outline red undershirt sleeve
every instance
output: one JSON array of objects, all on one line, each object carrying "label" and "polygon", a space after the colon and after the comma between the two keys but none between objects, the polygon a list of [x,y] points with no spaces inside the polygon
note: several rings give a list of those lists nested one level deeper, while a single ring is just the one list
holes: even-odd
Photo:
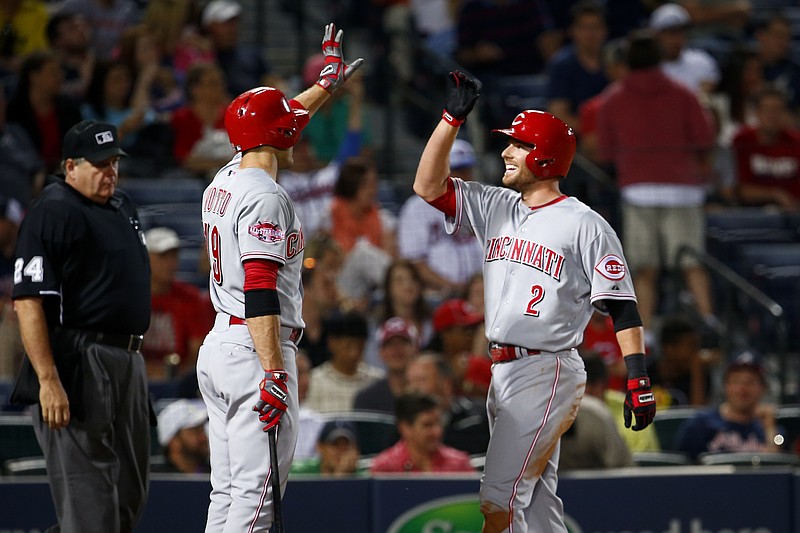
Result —
[{"label": "red undershirt sleeve", "polygon": [[442,212],[449,217],[455,217],[456,211],[456,200],[455,187],[451,178],[448,177],[447,182],[447,188],[446,192],[437,198],[428,202],[432,206]]},{"label": "red undershirt sleeve", "polygon": [[244,287],[244,291],[263,289],[276,289],[278,271],[280,264],[274,261],[263,259],[252,259],[244,262],[245,276]]}]

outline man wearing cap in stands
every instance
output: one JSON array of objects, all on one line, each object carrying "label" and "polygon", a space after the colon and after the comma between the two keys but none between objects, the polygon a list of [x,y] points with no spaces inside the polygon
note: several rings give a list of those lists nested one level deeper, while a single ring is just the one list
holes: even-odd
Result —
[{"label": "man wearing cap in stands", "polygon": [[727,367],[724,378],[724,401],[718,408],[711,410],[703,410],[682,424],[676,435],[675,448],[686,453],[695,461],[701,453],[741,452],[771,452],[780,451],[784,442],[776,423],[774,406],[761,402],[768,389],[763,366],[758,355],[751,351],[746,351],[739,354]]},{"label": "man wearing cap in stands", "polygon": [[440,352],[453,371],[456,387],[456,393],[479,399],[485,399],[491,378],[491,361],[487,355],[473,353],[475,335],[483,335],[482,324],[484,320],[483,311],[477,309],[466,300],[454,298],[445,301],[438,306],[434,312],[432,322],[435,335],[426,349]]},{"label": "man wearing cap in stands", "polygon": [[201,401],[181,399],[173,402],[164,408],[158,416],[158,436],[159,442],[164,452],[165,462],[164,466],[152,470],[164,473],[168,472],[183,473],[210,473],[210,455],[208,439],[205,426],[208,420],[207,411]]},{"label": "man wearing cap in stands", "polygon": [[201,22],[203,32],[210,40],[217,63],[223,71],[229,95],[238,95],[254,87],[262,86],[281,87],[285,84],[279,77],[271,75],[271,67],[258,47],[246,45],[239,42],[242,6],[234,0],[213,0],[207,4],[202,13]]},{"label": "man wearing cap in stands", "polygon": [[364,472],[363,468],[357,466],[360,455],[356,426],[351,422],[339,420],[329,420],[323,427],[319,435],[317,442],[318,457],[311,459],[300,461],[295,460],[291,468],[291,474],[314,474],[326,476],[346,476]]},{"label": "man wearing cap in stands", "polygon": [[400,317],[392,317],[382,324],[377,333],[377,339],[379,346],[379,355],[385,366],[387,373],[386,377],[360,390],[356,395],[353,406],[354,410],[379,412],[394,414],[396,398],[406,391],[406,368],[408,364],[417,354],[419,350],[419,338],[416,327],[410,322]]},{"label": "man wearing cap in stands", "polygon": [[693,22],[685,8],[676,3],[668,3],[657,8],[651,15],[649,26],[655,33],[663,54],[663,58],[661,67],[665,74],[674,80],[684,84],[698,95],[709,95],[720,81],[720,71],[716,60],[707,52],[701,49],[687,47],[687,30]]}]

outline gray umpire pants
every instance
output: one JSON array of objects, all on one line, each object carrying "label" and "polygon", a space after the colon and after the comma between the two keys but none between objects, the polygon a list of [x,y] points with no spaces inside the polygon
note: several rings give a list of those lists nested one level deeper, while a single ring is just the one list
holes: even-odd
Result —
[{"label": "gray umpire pants", "polygon": [[40,409],[33,408],[34,430],[45,457],[48,478],[60,528],[50,530],[65,533],[123,533],[132,531],[144,508],[148,492],[150,440],[149,408],[146,369],[141,354],[97,344],[88,344],[83,348],[82,370],[85,419],[81,421],[72,418],[68,427],[53,431],[42,421]]}]

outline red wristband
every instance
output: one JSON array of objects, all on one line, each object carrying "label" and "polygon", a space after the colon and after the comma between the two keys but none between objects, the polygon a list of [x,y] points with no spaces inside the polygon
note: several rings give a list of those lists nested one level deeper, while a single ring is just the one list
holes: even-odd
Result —
[{"label": "red wristband", "polygon": [[443,110],[442,119],[450,125],[454,127],[460,127],[464,123],[465,119],[459,119],[452,116],[447,110]]},{"label": "red wristband", "polygon": [[650,380],[648,376],[641,376],[643,377],[631,378],[627,379],[627,390],[635,390],[643,388],[651,388]]}]

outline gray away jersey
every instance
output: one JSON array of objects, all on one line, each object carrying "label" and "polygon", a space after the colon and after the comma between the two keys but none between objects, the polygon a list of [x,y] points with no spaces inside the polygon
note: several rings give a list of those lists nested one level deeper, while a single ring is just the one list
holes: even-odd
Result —
[{"label": "gray away jersey", "polygon": [[484,257],[485,311],[486,335],[489,341],[552,352],[576,347],[582,342],[583,332],[593,312],[593,304],[603,311],[600,299],[636,300],[633,285],[617,234],[602,217],[577,199],[565,196],[553,202],[533,209],[523,204],[519,193],[509,189],[451,178],[455,186],[456,216],[445,220],[448,232],[457,231],[462,225],[471,228],[482,245]]},{"label": "gray away jersey", "polygon": [[301,314],[302,295],[301,270],[303,259],[304,242],[301,225],[288,194],[262,169],[239,169],[240,158],[235,158],[220,170],[203,194],[202,217],[210,266],[209,290],[212,302],[217,311],[244,318],[244,261],[251,259],[266,259],[279,263],[277,286],[281,311],[281,325],[302,328],[304,324]]}]

